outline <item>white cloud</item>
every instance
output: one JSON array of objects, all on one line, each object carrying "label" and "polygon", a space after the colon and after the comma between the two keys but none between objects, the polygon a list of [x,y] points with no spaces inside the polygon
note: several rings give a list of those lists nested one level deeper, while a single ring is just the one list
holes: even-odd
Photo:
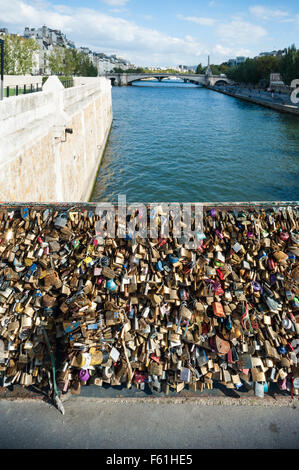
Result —
[{"label": "white cloud", "polygon": [[263,27],[244,21],[235,19],[231,21],[231,22],[219,25],[217,32],[220,38],[225,42],[235,46],[237,45],[239,46],[246,45],[252,43],[256,43],[267,35],[267,31]]},{"label": "white cloud", "polygon": [[213,54],[216,54],[222,56],[228,56],[232,54],[232,49],[224,46],[220,44],[216,44],[212,50]]},{"label": "white cloud", "polygon": [[122,13],[128,10],[125,9],[127,8],[113,8],[108,10],[110,11],[108,12],[115,13]]},{"label": "white cloud", "polygon": [[189,16],[191,17],[186,17],[180,14],[178,14],[177,17],[179,19],[187,21],[192,22],[205,26],[213,26],[216,22],[217,21],[212,18],[200,17]]},{"label": "white cloud", "polygon": [[260,5],[255,5],[257,6],[251,6],[249,10],[251,14],[252,14],[258,18],[264,20],[269,20],[273,19],[282,20],[289,16],[289,13],[285,11],[278,9],[274,9],[265,7]]},{"label": "white cloud", "polygon": [[127,4],[129,0],[101,0],[102,2],[107,4],[111,6],[123,6]]},{"label": "white cloud", "polygon": [[10,0],[9,4],[6,0],[0,0],[0,23],[10,26],[11,31],[22,33],[24,26],[39,27],[44,24],[52,28],[60,29],[67,34],[69,38],[75,41],[78,46],[85,45],[96,51],[119,54],[128,58],[139,65],[151,64],[156,65],[166,64],[173,65],[180,63],[197,63],[200,55],[209,53],[205,47],[197,40],[189,36],[181,38],[166,34],[157,30],[139,26],[135,23],[122,18],[104,14],[96,10],[73,7],[70,13],[62,8],[58,10],[46,3],[41,2],[38,6],[35,2],[28,0]]},{"label": "white cloud", "polygon": [[152,20],[153,19],[153,15],[148,14],[144,14],[143,16],[142,14],[142,18],[148,20]]},{"label": "white cloud", "polygon": [[244,48],[233,48],[224,46],[221,44],[217,44],[213,47],[212,52],[214,57],[214,55],[220,58],[221,61],[223,57],[228,57],[243,56],[248,57],[252,54],[251,50]]}]

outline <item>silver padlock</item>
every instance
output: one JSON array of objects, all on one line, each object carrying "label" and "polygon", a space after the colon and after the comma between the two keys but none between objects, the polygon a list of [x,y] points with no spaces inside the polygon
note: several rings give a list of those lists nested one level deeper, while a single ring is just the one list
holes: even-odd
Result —
[{"label": "silver padlock", "polygon": [[68,215],[67,213],[62,213],[58,216],[57,216],[54,222],[55,227],[60,228],[61,228],[65,227],[67,223]]}]

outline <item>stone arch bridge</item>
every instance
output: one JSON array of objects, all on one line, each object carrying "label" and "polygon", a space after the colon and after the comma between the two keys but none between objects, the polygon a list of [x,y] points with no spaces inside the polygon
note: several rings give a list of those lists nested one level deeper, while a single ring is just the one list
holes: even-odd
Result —
[{"label": "stone arch bridge", "polygon": [[217,83],[218,84],[229,84],[233,82],[226,77],[223,77],[219,75],[203,74],[182,74],[142,73],[109,73],[104,76],[110,79],[113,85],[118,86],[125,86],[132,85],[133,82],[139,81],[145,79],[153,78],[161,81],[166,78],[176,77],[181,79],[185,82],[193,83],[198,85],[213,86]]}]

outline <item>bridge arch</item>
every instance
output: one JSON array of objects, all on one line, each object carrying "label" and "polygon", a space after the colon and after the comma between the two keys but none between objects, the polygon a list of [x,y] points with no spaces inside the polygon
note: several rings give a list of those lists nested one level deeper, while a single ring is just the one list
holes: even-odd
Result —
[{"label": "bridge arch", "polygon": [[228,80],[221,78],[223,79],[216,80],[214,83],[214,85],[226,85],[230,82]]},{"label": "bridge arch", "polygon": [[110,81],[111,81],[111,85],[114,86],[115,86],[116,82],[116,77],[109,77]]},{"label": "bridge arch", "polygon": [[141,75],[137,77],[131,76],[131,78],[128,74],[127,81],[127,85],[131,85],[135,82],[145,80],[143,79],[149,78],[154,79],[160,82],[161,82],[165,79],[168,79],[175,76],[179,78],[181,82],[188,83],[192,83],[196,85],[198,85],[202,84],[202,78],[201,80],[197,80],[193,78],[189,77],[170,74],[169,75],[163,74],[162,76],[153,74],[151,78],[148,73],[147,75],[143,76]]}]

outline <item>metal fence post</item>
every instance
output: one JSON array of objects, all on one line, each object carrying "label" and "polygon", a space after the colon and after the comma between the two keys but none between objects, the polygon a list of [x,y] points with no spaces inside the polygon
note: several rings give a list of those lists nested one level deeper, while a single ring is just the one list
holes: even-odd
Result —
[{"label": "metal fence post", "polygon": [[3,96],[4,80],[4,40],[2,39],[0,39],[1,55],[0,61],[1,63],[1,76],[0,93],[0,100],[3,100]]}]

